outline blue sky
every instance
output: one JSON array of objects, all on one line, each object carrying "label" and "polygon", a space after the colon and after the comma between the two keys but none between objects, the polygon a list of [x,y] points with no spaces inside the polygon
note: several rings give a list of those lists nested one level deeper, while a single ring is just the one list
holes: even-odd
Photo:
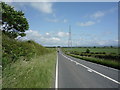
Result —
[{"label": "blue sky", "polygon": [[16,10],[22,10],[25,14],[25,16],[28,20],[30,27],[28,31],[26,31],[26,37],[20,39],[25,40],[31,39],[34,40],[39,43],[46,46],[58,46],[56,45],[67,46],[68,44],[68,37],[69,25],[71,25],[72,38],[72,42],[73,46],[105,46],[112,45],[116,46],[118,42],[118,3],[116,2],[69,2],[25,2],[21,3],[19,2],[16,2],[12,3],[8,3],[13,6],[14,6]]}]

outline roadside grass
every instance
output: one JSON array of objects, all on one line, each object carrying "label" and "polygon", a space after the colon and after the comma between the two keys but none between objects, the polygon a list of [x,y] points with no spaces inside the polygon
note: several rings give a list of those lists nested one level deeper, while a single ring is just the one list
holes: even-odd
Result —
[{"label": "roadside grass", "polygon": [[93,62],[95,63],[104,65],[110,67],[115,68],[120,70],[120,63],[116,61],[113,61],[102,59],[91,57],[81,56],[70,54],[66,54],[71,56],[77,58],[79,58],[79,59],[88,61]]},{"label": "roadside grass", "polygon": [[3,75],[2,81],[3,81],[2,87],[5,88],[49,88],[53,86],[54,78],[55,69],[56,57],[57,53],[56,55],[55,49],[53,50],[54,49],[50,50],[53,52],[42,55],[38,56],[40,57],[35,57],[30,60],[31,61],[26,61],[22,60],[22,57],[21,60],[18,60],[10,66],[8,66],[4,69],[2,73]]},{"label": "roadside grass", "polygon": [[31,40],[26,41],[22,41],[14,39],[12,39],[7,36],[3,34],[2,37],[2,63],[3,69],[8,65],[12,63],[18,61],[16,60],[20,60],[21,56],[25,61],[30,61],[32,57],[33,58],[34,56],[38,56],[43,55],[49,53],[50,53],[50,51],[41,45]]},{"label": "roadside grass", "polygon": [[0,67],[0,90],[2,89],[2,67]]}]

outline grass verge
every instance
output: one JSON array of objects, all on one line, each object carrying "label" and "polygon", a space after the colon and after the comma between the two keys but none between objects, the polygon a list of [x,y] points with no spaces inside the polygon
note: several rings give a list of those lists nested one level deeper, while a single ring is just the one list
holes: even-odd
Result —
[{"label": "grass verge", "polygon": [[92,62],[103,65],[110,67],[115,68],[120,70],[120,66],[119,62],[115,61],[107,60],[97,58],[91,57],[80,56],[71,54],[66,54],[73,57],[78,58],[82,60],[84,60]]},{"label": "grass verge", "polygon": [[53,80],[55,71],[56,55],[55,49],[54,52],[42,55],[41,56],[32,58],[33,59],[29,61],[19,60],[12,64],[10,68],[9,66],[4,69],[2,73],[3,73],[3,79],[2,77],[3,83],[2,87],[5,88],[48,88],[52,87]]}]

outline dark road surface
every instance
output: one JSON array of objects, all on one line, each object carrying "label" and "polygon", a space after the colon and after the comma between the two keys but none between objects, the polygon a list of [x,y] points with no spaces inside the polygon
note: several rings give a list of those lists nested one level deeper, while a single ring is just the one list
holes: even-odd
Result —
[{"label": "dark road surface", "polygon": [[82,60],[78,59],[68,56],[64,55],[63,53],[59,51],[58,56],[58,71],[57,69],[58,75],[58,81],[57,79],[58,88],[118,88],[118,87],[120,84],[118,81],[118,70],[107,67],[105,67],[101,65],[97,64]]}]

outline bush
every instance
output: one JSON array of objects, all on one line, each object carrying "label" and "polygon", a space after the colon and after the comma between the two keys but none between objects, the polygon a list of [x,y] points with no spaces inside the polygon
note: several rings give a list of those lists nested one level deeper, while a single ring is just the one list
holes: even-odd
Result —
[{"label": "bush", "polygon": [[2,41],[2,63],[4,68],[6,65],[16,61],[16,60],[20,60],[18,59],[23,58],[23,60],[30,61],[33,56],[42,55],[46,53],[49,53],[49,51],[45,48],[42,46],[38,44],[33,41],[18,41],[14,39],[10,39],[10,38],[3,34]]},{"label": "bush", "polygon": [[86,53],[90,53],[90,50],[88,49],[86,49]]}]

